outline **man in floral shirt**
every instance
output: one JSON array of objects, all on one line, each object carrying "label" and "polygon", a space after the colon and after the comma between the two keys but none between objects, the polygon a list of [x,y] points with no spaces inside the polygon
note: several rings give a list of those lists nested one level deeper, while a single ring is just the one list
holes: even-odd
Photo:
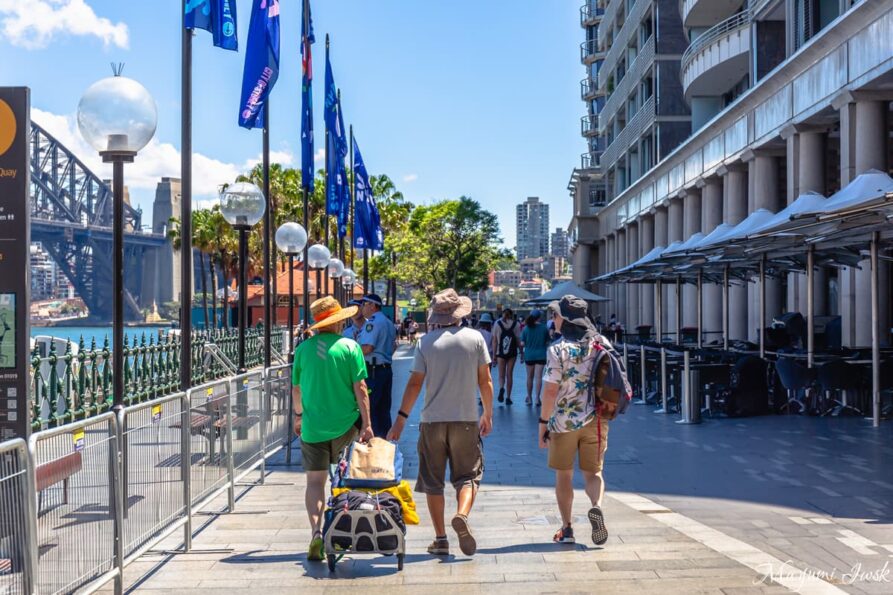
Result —
[{"label": "man in floral shirt", "polygon": [[587,316],[588,306],[585,301],[573,296],[564,296],[553,309],[555,327],[562,337],[548,348],[544,379],[542,416],[539,420],[538,433],[540,449],[548,447],[549,466],[556,471],[556,496],[563,525],[552,539],[557,543],[575,543],[572,521],[574,459],[579,458],[579,466],[585,481],[585,491],[591,502],[588,517],[592,526],[592,540],[597,545],[604,545],[608,536],[601,507],[604,491],[602,472],[607,443],[608,420],[615,416],[620,393],[603,386],[608,370],[608,358],[602,358],[595,379],[595,399],[590,399],[589,391],[592,366],[606,340],[600,336]]}]

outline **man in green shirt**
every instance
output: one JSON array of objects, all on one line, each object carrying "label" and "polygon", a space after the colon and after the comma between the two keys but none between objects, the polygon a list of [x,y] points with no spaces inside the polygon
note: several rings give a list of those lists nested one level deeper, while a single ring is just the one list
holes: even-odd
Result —
[{"label": "man in green shirt", "polygon": [[313,532],[307,560],[323,561],[323,544],[321,525],[325,494],[325,487],[330,465],[337,463],[340,452],[357,438],[359,429],[359,441],[366,442],[373,437],[370,419],[368,394],[365,381],[367,374],[362,349],[355,341],[341,336],[344,321],[356,315],[357,307],[342,308],[334,298],[324,297],[311,304],[311,314],[315,323],[311,328],[318,333],[299,344],[295,351],[292,382],[295,417],[295,431],[302,439],[303,466],[307,474],[305,505]]}]

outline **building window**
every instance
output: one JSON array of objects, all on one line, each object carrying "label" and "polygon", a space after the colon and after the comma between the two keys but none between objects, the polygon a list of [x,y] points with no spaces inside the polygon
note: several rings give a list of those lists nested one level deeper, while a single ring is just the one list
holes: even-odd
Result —
[{"label": "building window", "polygon": [[599,208],[605,206],[606,202],[606,193],[604,188],[600,186],[591,186],[589,190],[589,206],[592,207]]}]

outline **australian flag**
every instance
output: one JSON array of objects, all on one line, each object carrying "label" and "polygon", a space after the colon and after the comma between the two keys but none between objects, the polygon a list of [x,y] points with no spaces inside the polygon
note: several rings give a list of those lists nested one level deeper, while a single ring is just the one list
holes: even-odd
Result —
[{"label": "australian flag", "polygon": [[250,129],[257,127],[263,120],[263,111],[268,97],[278,78],[279,70],[280,44],[279,0],[255,0],[251,17],[244,70],[239,118],[239,126]]},{"label": "australian flag", "polygon": [[185,9],[185,28],[190,29],[203,29],[212,33],[214,45],[223,49],[238,51],[237,26],[237,17],[236,0],[186,0]]},{"label": "australian flag", "polygon": [[[335,84],[330,61],[327,52],[326,61],[325,86],[325,120],[327,132],[328,158],[326,165],[327,174],[326,187],[326,215],[339,217],[339,233],[342,238],[346,231],[346,217],[342,214],[345,206],[349,207],[349,202],[346,206],[343,201],[349,200],[346,171],[344,160],[348,153],[348,144],[345,133],[340,101]],[[341,229],[342,217],[344,221],[344,230]]]},{"label": "australian flag", "polygon": [[358,146],[354,140],[354,186],[355,208],[354,237],[354,248],[361,249],[379,251],[384,249],[384,241],[377,204],[369,181],[369,177]]},{"label": "australian flag", "polygon": [[312,45],[315,41],[309,0],[304,0],[303,7],[302,34],[301,48],[302,58],[302,127],[301,131],[302,155],[302,187],[309,192],[314,192],[314,141],[312,91]]}]

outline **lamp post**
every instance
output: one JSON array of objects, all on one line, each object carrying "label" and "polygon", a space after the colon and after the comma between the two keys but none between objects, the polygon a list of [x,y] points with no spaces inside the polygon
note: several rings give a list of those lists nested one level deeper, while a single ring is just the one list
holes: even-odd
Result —
[{"label": "lamp post", "polygon": [[353,299],[353,290],[357,277],[356,273],[350,268],[346,268],[341,278],[342,280],[342,287],[346,292],[346,300],[349,301]]},{"label": "lamp post", "polygon": [[[247,271],[248,249],[247,235],[249,230],[260,221],[266,209],[266,202],[262,191],[254,184],[247,182],[239,182],[229,186],[220,194],[220,203],[221,213],[227,222],[239,232],[239,296],[238,367],[239,374],[245,372],[245,335],[248,324],[247,307]],[[270,297],[265,295],[265,300]]]},{"label": "lamp post", "polygon": [[338,258],[333,258],[328,262],[327,271],[328,276],[332,281],[332,289],[336,299],[339,299],[341,293],[340,288],[340,280],[345,269],[343,262]]},{"label": "lamp post", "polygon": [[[322,269],[326,268],[331,258],[331,253],[325,245],[319,244],[314,244],[308,249],[307,266],[317,271],[316,272],[317,300],[321,295],[321,288],[322,284],[321,273]],[[310,290],[305,285],[305,292]]]},{"label": "lamp post", "polygon": [[113,168],[113,354],[112,362],[113,378],[113,403],[116,412],[124,406],[124,246],[124,164],[133,162],[137,153],[145,147],[154,136],[157,123],[157,109],[154,99],[140,83],[120,75],[123,65],[119,65],[114,71],[114,76],[100,80],[88,88],[79,102],[77,116],[80,133],[91,146],[98,151],[105,163],[111,163]]},{"label": "lamp post", "polygon": [[293,362],[294,346],[294,308],[293,289],[294,257],[302,253],[308,239],[306,230],[300,224],[288,222],[281,225],[277,230],[275,236],[275,241],[279,250],[287,255],[289,275],[288,280],[289,304],[288,317],[288,339],[287,346],[289,363]]}]

